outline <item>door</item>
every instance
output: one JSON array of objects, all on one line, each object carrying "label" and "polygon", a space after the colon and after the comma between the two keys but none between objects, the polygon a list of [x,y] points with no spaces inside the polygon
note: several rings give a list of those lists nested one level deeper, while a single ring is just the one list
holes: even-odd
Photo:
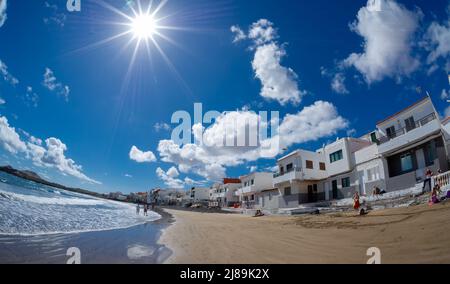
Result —
[{"label": "door", "polygon": [[318,191],[317,183],[313,185],[308,185],[308,203],[313,203],[318,201],[317,195]]},{"label": "door", "polygon": [[413,117],[409,117],[409,118],[405,120],[406,131],[408,132],[414,129],[415,129],[416,125]]},{"label": "door", "polygon": [[338,185],[337,180],[333,180],[332,183],[332,193],[333,199],[337,199],[338,197]]}]

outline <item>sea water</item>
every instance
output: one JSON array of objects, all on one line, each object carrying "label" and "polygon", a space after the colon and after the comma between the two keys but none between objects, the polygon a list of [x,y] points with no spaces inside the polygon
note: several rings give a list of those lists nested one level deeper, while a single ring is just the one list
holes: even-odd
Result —
[{"label": "sea water", "polygon": [[4,173],[0,171],[0,235],[40,235],[97,231],[127,228],[157,220],[161,218],[159,214],[149,211],[148,216],[137,215],[135,205],[96,198],[82,194],[74,193],[43,185]]}]

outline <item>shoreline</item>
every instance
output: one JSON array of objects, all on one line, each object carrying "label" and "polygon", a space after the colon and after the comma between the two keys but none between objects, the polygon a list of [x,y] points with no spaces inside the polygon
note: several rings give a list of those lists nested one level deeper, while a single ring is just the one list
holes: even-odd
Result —
[{"label": "shoreline", "polygon": [[343,264],[364,264],[368,261],[367,250],[372,247],[380,248],[382,256],[382,263],[450,263],[450,239],[448,235],[450,228],[450,202],[444,202],[431,207],[427,205],[417,205],[404,208],[397,208],[374,211],[365,216],[359,216],[355,213],[336,213],[317,215],[289,216],[268,216],[256,218],[238,214],[201,213],[197,212],[163,208],[174,217],[176,221],[163,231],[158,243],[167,247],[174,253],[163,262],[169,264]]},{"label": "shoreline", "polygon": [[81,264],[157,264],[164,263],[166,259],[170,257],[172,251],[158,242],[164,230],[174,222],[173,216],[168,213],[158,209],[154,211],[162,217],[158,220],[148,222],[127,228],[64,234],[40,235],[21,236],[15,235],[0,235],[0,263],[7,264],[21,263],[36,264],[65,264],[69,258],[66,254],[68,249],[72,247],[79,248],[81,253]]}]

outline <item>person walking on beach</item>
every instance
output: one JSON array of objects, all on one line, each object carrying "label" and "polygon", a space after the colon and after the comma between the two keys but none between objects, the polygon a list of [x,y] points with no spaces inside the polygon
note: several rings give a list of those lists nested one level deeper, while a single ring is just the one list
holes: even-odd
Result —
[{"label": "person walking on beach", "polygon": [[144,216],[148,216],[148,206],[146,203],[144,206]]},{"label": "person walking on beach", "polygon": [[[432,191],[432,186],[431,182],[433,174],[433,173],[430,169],[426,169],[425,174],[425,179],[423,185],[422,192],[425,193],[427,191]],[[426,186],[428,185],[429,186],[429,190],[426,190]]]},{"label": "person walking on beach", "polygon": [[136,209],[136,214],[139,215],[140,213],[140,206],[138,202]]}]

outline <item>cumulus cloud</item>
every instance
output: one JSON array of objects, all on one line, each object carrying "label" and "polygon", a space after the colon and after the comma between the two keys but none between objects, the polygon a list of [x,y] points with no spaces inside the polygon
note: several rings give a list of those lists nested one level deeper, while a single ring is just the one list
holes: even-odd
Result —
[{"label": "cumulus cloud", "polygon": [[[361,8],[357,15],[357,20],[350,25],[351,30],[359,35],[363,38],[363,45],[364,51],[361,53],[353,53],[341,63],[345,67],[355,67],[364,77],[366,82],[369,84],[379,81],[387,77],[398,79],[409,75],[419,67],[419,61],[412,54],[414,36],[423,14],[419,11],[411,11],[401,4],[393,0],[383,0],[373,1],[369,0],[366,6]],[[381,12],[375,7],[376,3],[380,4]]]},{"label": "cumulus cloud", "polygon": [[277,31],[273,23],[265,19],[261,19],[251,25],[247,35],[237,26],[230,28],[235,35],[234,42],[240,41],[247,38],[251,40],[253,44],[251,50],[255,50],[254,58],[252,61],[252,66],[255,73],[255,77],[259,79],[262,85],[260,95],[264,98],[278,101],[281,105],[285,105],[289,103],[299,104],[306,91],[300,90],[297,82],[298,76],[293,69],[286,67],[281,64],[282,60],[286,55],[286,51],[283,45],[281,45],[276,41],[278,37]]},{"label": "cumulus cloud", "polygon": [[1,118],[0,116],[0,145],[7,151],[13,154],[17,154],[19,152],[26,152],[27,148],[25,142],[22,141],[19,136],[14,127],[11,127],[8,122],[7,118],[2,116]]},{"label": "cumulus cloud", "polygon": [[6,9],[7,11],[7,0],[0,0],[0,29],[3,26],[7,18]]},{"label": "cumulus cloud", "polygon": [[14,128],[9,125],[7,118],[2,116],[0,119],[0,145],[7,151],[12,154],[17,154],[22,153],[37,166],[57,169],[61,173],[65,175],[69,175],[90,183],[101,184],[101,183],[85,175],[82,171],[82,166],[76,164],[75,161],[66,157],[65,153],[68,149],[66,145],[61,140],[52,137],[45,140],[45,145],[43,146],[42,140],[33,136],[29,135],[29,142],[24,142]]},{"label": "cumulus cloud", "polygon": [[[192,130],[195,139],[203,143],[177,145],[173,140],[163,140],[159,142],[158,151],[162,161],[178,165],[179,170],[184,173],[193,173],[211,181],[218,181],[226,176],[226,168],[240,165],[246,162],[252,162],[264,158],[273,158],[287,148],[293,145],[313,141],[336,134],[340,130],[348,128],[348,122],[338,114],[337,110],[331,103],[319,101],[295,114],[288,115],[280,122],[278,134],[265,139],[260,136],[258,130],[264,124],[258,114],[248,111],[237,111],[224,113],[216,119],[215,123],[204,130],[201,125],[195,125]],[[256,139],[251,142],[254,134],[258,135]],[[270,147],[275,145],[277,148]]]},{"label": "cumulus cloud", "polygon": [[450,53],[450,4],[447,8],[447,13],[448,17],[446,21],[442,23],[434,22],[431,23],[424,37],[427,50],[430,52],[427,58],[427,62],[430,66],[429,73],[434,72],[438,67],[437,61],[441,58],[445,61],[446,65],[445,67],[446,71],[450,71],[449,65],[450,65],[449,57]]},{"label": "cumulus cloud", "polygon": [[145,152],[139,149],[135,146],[132,146],[132,147],[129,153],[129,158],[134,161],[140,163],[149,163],[154,162],[157,160],[156,157],[153,152],[149,151]]},{"label": "cumulus cloud", "polygon": [[185,187],[184,186],[184,182],[180,179],[178,179],[179,175],[179,174],[178,170],[174,167],[172,167],[166,172],[162,169],[159,166],[156,171],[157,176],[165,183],[165,185],[171,188],[176,188],[176,189]]},{"label": "cumulus cloud", "polygon": [[44,79],[42,83],[47,89],[51,91],[56,93],[57,95],[62,96],[67,102],[69,99],[70,90],[69,86],[63,84],[63,83],[59,82],[55,76],[53,71],[49,68],[46,68],[44,75]]},{"label": "cumulus cloud", "polygon": [[6,82],[7,82],[14,86],[18,84],[19,82],[19,80],[12,75],[8,70],[8,66],[0,59],[0,74]]},{"label": "cumulus cloud", "polygon": [[0,96],[0,105],[2,105],[6,104],[6,101],[2,98]]},{"label": "cumulus cloud", "polygon": [[26,90],[26,92],[23,98],[24,102],[27,106],[38,107],[39,97],[34,91],[32,87],[30,86],[28,86]]}]

